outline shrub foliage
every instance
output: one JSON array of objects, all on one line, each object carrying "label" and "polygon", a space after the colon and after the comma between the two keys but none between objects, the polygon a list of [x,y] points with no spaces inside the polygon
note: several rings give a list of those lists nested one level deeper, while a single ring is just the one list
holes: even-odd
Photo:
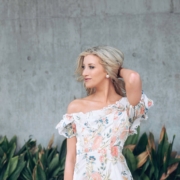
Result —
[{"label": "shrub foliage", "polygon": [[54,138],[54,135],[50,140],[48,145],[47,148],[44,148],[40,145],[37,146],[35,141],[31,139],[28,140],[21,149],[16,152],[17,142],[17,138],[15,135],[9,142],[6,136],[5,136],[0,139],[0,179],[3,180],[63,180],[64,169],[66,149],[66,140],[63,141],[62,146],[61,146],[59,151],[58,152],[57,147],[52,147]]}]

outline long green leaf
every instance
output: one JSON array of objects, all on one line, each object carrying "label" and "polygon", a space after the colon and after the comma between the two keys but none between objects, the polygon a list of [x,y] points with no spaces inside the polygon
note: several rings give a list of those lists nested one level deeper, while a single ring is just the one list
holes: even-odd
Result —
[{"label": "long green leaf", "polygon": [[148,143],[148,138],[146,133],[143,133],[138,142],[133,152],[135,156],[139,155],[140,154],[146,150],[146,147]]},{"label": "long green leaf", "polygon": [[4,155],[4,152],[2,148],[0,146],[0,157],[1,159]]},{"label": "long green leaf", "polygon": [[17,137],[16,136],[12,136],[14,137],[10,140],[9,144],[10,148],[14,143],[17,144]]},{"label": "long green leaf", "polygon": [[4,150],[2,151],[6,152],[8,151],[8,148],[9,144],[6,136],[5,136],[1,139],[0,143],[0,147]]},{"label": "long green leaf", "polygon": [[142,178],[142,176],[145,172],[149,166],[150,164],[150,160],[148,159],[144,165],[143,165],[141,169],[141,173],[140,175]]},{"label": "long green leaf", "polygon": [[28,164],[27,164],[29,168],[31,171],[32,172],[36,163],[35,161],[34,163],[34,157],[31,153],[29,149],[28,149],[26,154],[27,158]]},{"label": "long green leaf", "polygon": [[169,166],[176,163],[180,163],[180,158],[173,158],[175,159],[170,159],[169,164]]},{"label": "long green leaf", "polygon": [[153,149],[151,149],[150,161],[152,166],[150,170],[150,177],[153,177],[154,175],[155,179],[156,180],[160,180],[158,179],[159,177],[159,171],[157,159],[155,150]]},{"label": "long green leaf", "polygon": [[150,166],[149,174],[149,178],[152,179],[154,179],[151,177],[153,177],[155,170],[153,163],[151,167]]},{"label": "long green leaf", "polygon": [[4,153],[0,160],[0,169],[4,166],[7,161],[7,157],[6,153]]},{"label": "long green leaf", "polygon": [[157,162],[159,167],[162,166],[163,162],[163,158],[162,154],[163,146],[165,139],[165,135],[166,129],[167,128],[163,127],[160,134],[159,142],[157,150]]},{"label": "long green leaf", "polygon": [[44,151],[39,152],[40,156],[39,154],[39,160],[41,164],[42,168],[42,169],[46,170],[47,164],[48,166],[47,162],[46,155],[45,157]]},{"label": "long green leaf", "polygon": [[26,164],[26,162],[21,162],[23,163],[19,164],[17,168],[11,175],[8,179],[9,180],[15,180],[19,177],[21,172],[25,166]]},{"label": "long green leaf", "polygon": [[18,161],[18,156],[16,156],[14,157],[9,160],[7,168],[4,175],[3,180],[5,180],[13,173],[16,168]]},{"label": "long green leaf", "polygon": [[62,158],[60,164],[56,167],[51,175],[52,178],[58,176],[59,177],[60,176],[64,176],[64,172],[65,162],[65,158],[66,157]]},{"label": "long green leaf", "polygon": [[6,170],[7,166],[7,163],[4,167],[3,165],[3,168],[0,169],[0,180],[3,180],[4,174]]},{"label": "long green leaf", "polygon": [[25,167],[24,167],[20,175],[20,179],[27,180],[32,180],[32,172],[29,167],[28,165],[28,161]]},{"label": "long green leaf", "polygon": [[134,170],[135,171],[137,167],[137,162],[138,162],[136,158],[131,151],[127,148],[128,149],[123,149],[123,153],[126,159],[127,164],[132,174],[133,174]]},{"label": "long green leaf", "polygon": [[67,139],[64,139],[60,148],[59,153],[59,155],[60,161],[61,159],[66,157],[67,147]]},{"label": "long green leaf", "polygon": [[[52,172],[51,176],[52,178],[58,176],[62,174],[63,175],[63,172],[61,167],[60,166],[58,167]],[[62,173],[60,173],[61,171]]]},{"label": "long green leaf", "polygon": [[49,165],[51,161],[56,154],[57,152],[57,148],[55,147],[56,148],[52,148],[49,150],[50,149],[47,150],[48,154],[47,158],[47,162]]},{"label": "long green leaf", "polygon": [[39,164],[37,164],[37,166],[35,168],[34,173],[35,171],[34,176],[34,180],[46,180],[46,177],[45,172],[44,172]]},{"label": "long green leaf", "polygon": [[59,154],[56,154],[52,160],[49,165],[49,173],[52,173],[55,168],[58,167],[59,163]]},{"label": "long green leaf", "polygon": [[148,176],[145,174],[143,174],[142,177],[143,180],[150,180]]},{"label": "long green leaf", "polygon": [[9,180],[15,180],[19,177],[21,172],[25,166],[26,164],[26,162],[24,160],[24,154],[23,154],[19,156],[19,160],[17,166],[15,170],[8,179]]},{"label": "long green leaf", "polygon": [[175,137],[174,135],[173,138],[172,143],[169,143],[166,137],[166,140],[165,138],[164,144],[164,148],[162,152],[164,156],[163,161],[163,170],[161,170],[160,176],[161,178],[162,174],[167,172],[167,169],[169,165],[170,160],[174,158],[171,158],[172,148]]},{"label": "long green leaf", "polygon": [[14,142],[11,146],[11,148],[10,146],[7,153],[8,155],[8,160],[10,160],[14,155],[16,148],[16,144]]}]

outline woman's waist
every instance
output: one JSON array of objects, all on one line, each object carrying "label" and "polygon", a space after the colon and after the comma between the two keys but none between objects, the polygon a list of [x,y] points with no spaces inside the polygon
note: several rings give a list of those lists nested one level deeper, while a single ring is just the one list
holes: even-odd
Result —
[{"label": "woman's waist", "polygon": [[99,148],[95,149],[92,148],[94,147],[88,147],[84,146],[76,147],[76,154],[77,156],[84,155],[84,154],[87,155],[95,154],[99,156],[100,155],[117,156],[122,154],[122,150],[123,148],[122,146],[118,146],[114,145],[114,146],[103,147],[103,146]]},{"label": "woman's waist", "polygon": [[77,154],[76,159],[76,166],[79,167],[83,167],[87,165],[88,164],[96,164],[98,167],[102,165],[103,164],[112,164],[125,163],[125,159],[122,153],[122,148],[117,146],[113,146],[113,147],[105,149],[101,148],[103,149],[94,150]]}]

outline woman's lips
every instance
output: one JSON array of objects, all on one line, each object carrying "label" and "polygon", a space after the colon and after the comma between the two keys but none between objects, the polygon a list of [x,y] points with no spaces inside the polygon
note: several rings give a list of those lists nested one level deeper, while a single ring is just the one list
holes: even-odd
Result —
[{"label": "woman's lips", "polygon": [[90,78],[85,78],[86,79],[84,79],[86,83],[88,81],[92,79]]}]

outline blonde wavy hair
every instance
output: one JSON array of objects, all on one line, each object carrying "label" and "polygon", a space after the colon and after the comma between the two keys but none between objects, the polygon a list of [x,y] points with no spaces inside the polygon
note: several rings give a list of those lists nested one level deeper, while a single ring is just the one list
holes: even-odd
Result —
[{"label": "blonde wavy hair", "polygon": [[[77,66],[76,70],[77,78],[78,81],[84,81],[82,74],[83,69],[82,68],[84,57],[88,55],[94,55],[100,58],[101,60],[100,62],[102,66],[103,66],[105,70],[109,75],[112,82],[114,86],[116,93],[124,97],[125,96],[126,96],[125,88],[125,84],[122,78],[118,78],[118,74],[119,70],[122,66],[123,65],[124,57],[123,53],[119,50],[115,48],[108,46],[95,46],[97,47],[93,47],[86,50],[81,53],[80,54],[77,60]],[[94,93],[95,92],[95,88],[88,88],[87,89],[84,84],[85,89],[86,88],[87,94],[88,95],[90,95]]]}]

